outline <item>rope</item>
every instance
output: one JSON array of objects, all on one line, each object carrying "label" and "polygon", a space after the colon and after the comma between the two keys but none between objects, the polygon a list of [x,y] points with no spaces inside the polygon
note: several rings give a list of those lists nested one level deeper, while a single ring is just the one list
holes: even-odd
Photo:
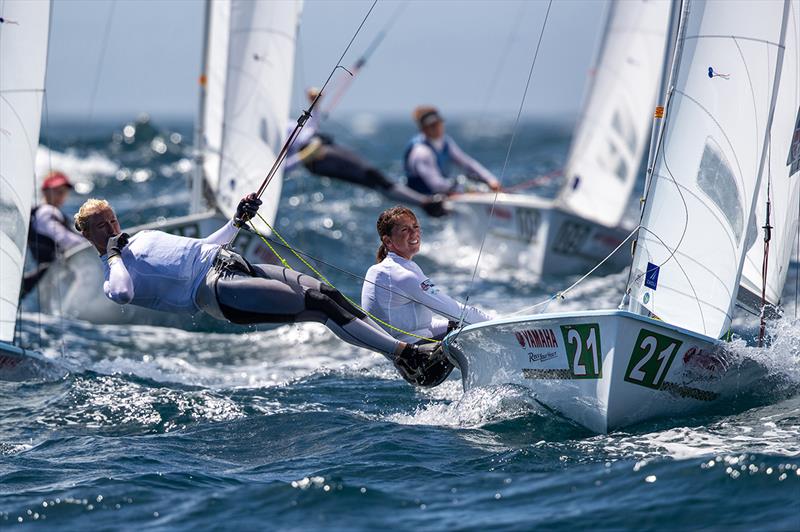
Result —
[{"label": "rope", "polygon": [[[306,260],[284,239],[282,235],[263,218],[260,213],[256,213],[259,218],[281,242],[283,246],[290,250],[294,256],[315,274],[318,278],[338,291],[336,287],[333,283]],[[386,327],[399,333],[430,342],[435,342],[438,340],[409,332],[394,326],[375,316],[366,310],[342,292],[339,291],[346,300],[356,308],[375,321]],[[285,268],[292,269],[286,260],[278,253],[265,236],[260,233],[251,220],[250,224],[251,230],[264,242]],[[404,295],[400,295],[417,303],[422,304]],[[380,286],[374,283],[370,283],[376,286]],[[364,281],[369,282],[365,278]]]},{"label": "rope", "polygon": [[590,270],[571,285],[565,289],[556,293],[547,299],[532,306],[524,308],[507,315],[506,317],[514,316],[528,312],[543,305],[547,305],[554,300],[559,299],[565,299],[566,294],[575,288],[579,284],[589,277],[618,251],[636,234],[640,227],[636,226],[620,244],[596,265]]},{"label": "rope", "polygon": [[116,0],[111,0],[111,4],[109,10],[106,22],[105,30],[95,70],[95,76],[90,101],[90,106],[88,115],[87,124],[91,124],[93,119],[96,97],[99,86],[103,63],[108,47],[108,42],[113,21],[113,16],[116,4]]},{"label": "rope", "polygon": [[[544,32],[549,16],[550,11],[552,4],[552,0],[548,2],[547,9],[540,32],[523,94],[517,114],[507,152],[500,177],[501,184],[505,174],[508,164],[518,128],[521,115],[525,102]],[[496,190],[489,214],[488,222],[484,230],[478,254],[470,282],[465,299],[465,304],[460,317],[458,325],[459,331],[463,326],[464,318],[466,314],[472,289],[479,264],[493,216],[499,192]]]}]

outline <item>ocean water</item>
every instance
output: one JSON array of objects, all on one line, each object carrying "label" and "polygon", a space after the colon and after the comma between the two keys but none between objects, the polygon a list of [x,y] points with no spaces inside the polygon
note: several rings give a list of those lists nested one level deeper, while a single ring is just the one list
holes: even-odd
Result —
[{"label": "ocean water", "polygon": [[[96,325],[27,312],[21,322],[22,341],[68,370],[66,377],[0,383],[0,528],[226,530],[279,529],[471,529],[800,530],[800,332],[796,319],[797,268],[792,268],[787,286],[785,316],[771,326],[772,344],[764,349],[750,346],[755,324],[746,318],[737,320],[739,354],[759,360],[770,371],[769,386],[692,417],[657,421],[607,435],[595,435],[541,407],[522,391],[511,386],[463,392],[457,373],[439,388],[418,391],[405,384],[382,357],[341,343],[320,324],[292,325],[236,333],[192,332],[155,327]],[[191,123],[55,124],[47,127],[38,166],[64,169],[77,181],[76,192],[64,210],[71,214],[88,195],[110,198],[124,226],[186,213],[191,162]],[[277,227],[300,249],[350,272],[362,274],[374,259],[376,215],[390,203],[373,192],[295,172],[286,178]],[[534,304],[572,283],[578,277],[551,277],[535,283],[523,272],[504,269],[483,255],[474,285],[469,285],[477,254],[446,221],[421,217],[425,240],[418,264],[449,293],[501,314]],[[339,142],[354,147],[394,178],[400,176],[402,149],[413,131],[409,123],[360,117],[327,125]],[[504,182],[514,184],[557,169],[563,163],[570,142],[567,124],[522,123]],[[505,158],[512,124],[452,119],[447,126],[463,147],[500,175]],[[589,278],[550,310],[616,307],[620,300],[624,272]],[[359,279],[321,265],[323,273],[346,294],[358,296]],[[558,179],[538,190],[552,195]]]}]

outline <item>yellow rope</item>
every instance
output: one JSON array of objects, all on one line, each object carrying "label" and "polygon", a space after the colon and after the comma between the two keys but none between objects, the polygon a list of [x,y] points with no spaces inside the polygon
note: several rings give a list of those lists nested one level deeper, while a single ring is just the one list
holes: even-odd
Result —
[{"label": "yellow rope", "polygon": [[[299,254],[295,250],[282,236],[282,235],[263,218],[260,213],[256,213],[259,218],[292,254],[314,273],[321,280],[330,286],[336,289],[332,282],[330,281]],[[397,332],[416,338],[431,342],[435,342],[437,340],[409,332],[394,326],[380,319],[367,311],[347,296],[343,292],[339,291],[348,302],[375,321],[388,328]],[[285,268],[291,269],[287,262],[257,229],[251,219],[250,226],[253,231],[268,247],[272,252],[281,262]]]}]

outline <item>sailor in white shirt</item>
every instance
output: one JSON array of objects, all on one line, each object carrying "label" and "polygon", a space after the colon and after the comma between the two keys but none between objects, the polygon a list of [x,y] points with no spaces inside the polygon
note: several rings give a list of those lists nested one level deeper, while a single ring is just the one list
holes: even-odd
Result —
[{"label": "sailor in white shirt", "polygon": [[[334,142],[333,138],[319,131],[321,111],[315,111],[305,124],[291,145],[285,163],[285,171],[287,172],[301,164],[312,174],[327,177],[373,189],[392,199],[419,206],[431,216],[443,216],[446,212],[442,203],[444,197],[417,192],[402,184],[393,182],[378,169],[353,151]],[[319,90],[311,86],[306,93],[310,105],[319,97]],[[296,124],[292,123],[288,126],[287,137],[294,131]]]},{"label": "sailor in white shirt", "polygon": [[28,235],[28,248],[37,264],[36,268],[24,274],[20,297],[23,297],[33,289],[53,262],[66,251],[84,243],[84,238],[79,234],[73,231],[61,209],[68,197],[73,187],[68,178],[63,172],[53,171],[43,181],[41,188],[44,201],[32,210]]},{"label": "sailor in white shirt", "polygon": [[442,382],[428,368],[440,366],[445,359],[438,342],[416,345],[397,340],[385,332],[335,289],[310,276],[289,269],[267,264],[253,265],[224,246],[234,238],[239,228],[255,215],[261,202],[253,193],[242,199],[232,220],[209,237],[198,239],[168,234],[160,231],[142,231],[131,237],[122,232],[113,210],[106,200],[88,199],[75,216],[75,226],[95,247],[103,259],[105,274],[103,289],[108,298],[121,305],[129,304],[167,312],[194,313],[203,311],[215,318],[241,324],[268,323],[321,322],[345,342],[381,353],[392,361],[407,381],[422,386],[432,386]]},{"label": "sailor in white shirt", "polygon": [[[447,334],[449,322],[458,322],[463,314],[465,323],[469,324],[489,320],[490,316],[477,308],[465,305],[443,293],[412,259],[419,252],[421,241],[421,232],[416,216],[409,208],[398,206],[383,212],[378,219],[377,227],[381,242],[377,255],[377,263],[369,268],[362,289],[361,307],[379,319],[404,331],[428,338],[441,339]],[[412,342],[419,339],[388,328],[389,333],[402,341]]]},{"label": "sailor in white shirt", "polygon": [[501,185],[493,174],[478,162],[462,151],[452,138],[445,134],[444,121],[436,108],[431,106],[420,106],[415,109],[413,116],[421,132],[411,139],[405,151],[404,162],[408,187],[422,194],[450,194],[458,192],[457,184],[450,172],[453,164],[461,168],[468,178],[484,182],[494,191],[500,191]]}]

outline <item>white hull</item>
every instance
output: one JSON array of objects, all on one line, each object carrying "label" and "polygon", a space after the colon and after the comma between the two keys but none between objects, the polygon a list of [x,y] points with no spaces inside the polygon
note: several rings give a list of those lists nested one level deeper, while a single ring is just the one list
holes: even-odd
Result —
[{"label": "white hull", "polygon": [[759,380],[761,368],[746,369],[739,365],[729,370],[723,342],[629,312],[608,310],[573,313],[547,314],[486,322],[466,327],[460,334],[452,334],[445,339],[446,351],[461,369],[464,389],[490,385],[513,384],[528,388],[540,403],[595,432],[603,433],[649,420],[668,417],[680,417],[708,406]]},{"label": "white hull", "polygon": [[42,379],[53,380],[62,378],[68,374],[67,370],[44,358],[38,353],[23,349],[8,343],[0,342],[0,381],[24,381],[34,379]]},{"label": "white hull", "polygon": [[[562,208],[554,201],[529,195],[511,194],[498,194],[496,203],[494,193],[480,193],[457,196],[449,200],[453,210],[453,218],[459,229],[459,234],[467,234],[480,240],[489,225],[485,251],[496,257],[507,267],[517,267],[536,276],[556,274],[574,274],[585,273],[607,256],[627,237],[631,229],[611,228],[582,218]],[[607,271],[620,271],[631,261],[628,249],[622,248],[603,265]]]},{"label": "white hull", "polygon": [[[52,265],[37,286],[42,312],[95,323],[110,324],[133,324],[158,325],[192,330],[219,329],[219,322],[201,313],[195,316],[168,313],[129,305],[122,306],[114,303],[105,297],[102,287],[104,277],[102,264],[95,249],[88,244],[69,252],[65,257]],[[136,227],[126,231],[132,234],[147,229],[156,229],[170,233],[199,238],[210,235],[228,221],[215,211],[161,221]],[[274,262],[268,249],[257,236],[241,230],[235,242],[235,249],[246,257],[252,263],[263,263]]]}]

